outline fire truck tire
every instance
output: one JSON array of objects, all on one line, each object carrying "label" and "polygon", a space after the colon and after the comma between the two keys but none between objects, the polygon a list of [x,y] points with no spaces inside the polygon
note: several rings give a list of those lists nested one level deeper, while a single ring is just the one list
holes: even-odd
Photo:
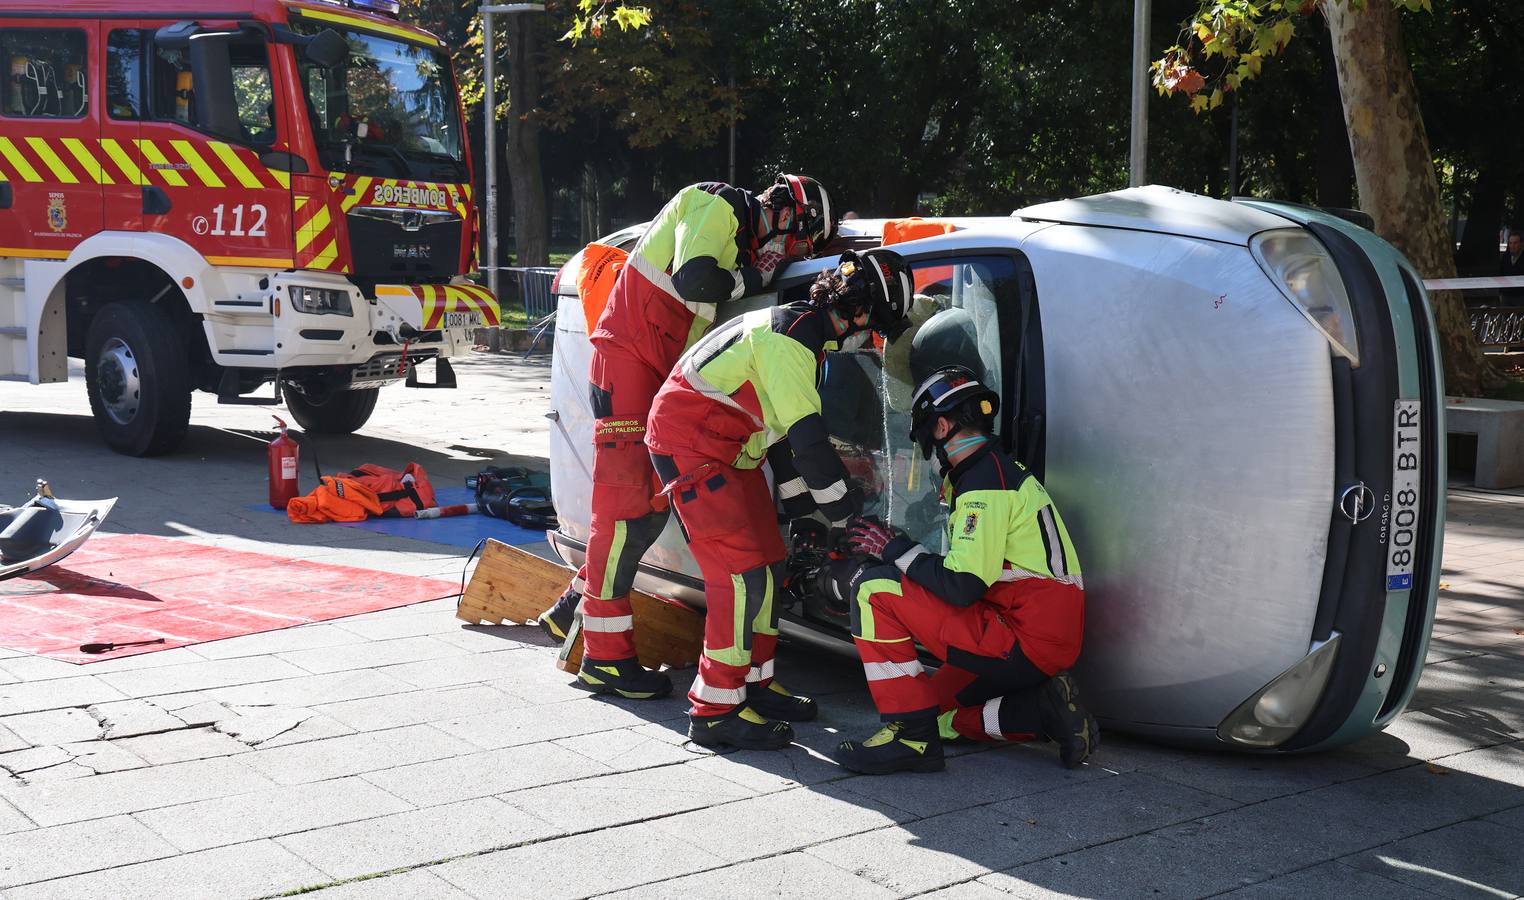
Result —
[{"label": "fire truck tire", "polygon": [[334,391],[320,402],[312,401],[289,386],[283,386],[283,395],[289,411],[304,431],[317,434],[347,434],[355,432],[366,423],[376,407],[379,394],[379,388]]},{"label": "fire truck tire", "polygon": [[189,363],[177,323],[165,309],[148,303],[118,302],[105,305],[92,319],[86,336],[85,359],[86,385],[93,417],[105,442],[116,452],[139,457],[165,454],[177,448],[188,432],[191,404]]}]

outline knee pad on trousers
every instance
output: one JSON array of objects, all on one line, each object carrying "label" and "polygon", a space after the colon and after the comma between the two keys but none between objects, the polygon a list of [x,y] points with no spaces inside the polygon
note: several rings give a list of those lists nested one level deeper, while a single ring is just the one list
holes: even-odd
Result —
[{"label": "knee pad on trousers", "polygon": [[664,511],[621,522],[625,528],[624,541],[616,559],[608,561],[614,570],[608,597],[602,599],[611,599],[626,596],[632,590],[639,564],[644,555],[660,536],[668,518],[668,513]]},{"label": "knee pad on trousers", "polygon": [[869,605],[871,592],[863,589],[871,582],[891,581],[898,589],[900,573],[896,567],[873,560],[857,559],[835,560],[822,570],[825,574],[826,583],[825,588],[834,601],[845,605],[849,611],[851,632],[856,637],[865,637],[864,622],[871,622],[871,611]]}]

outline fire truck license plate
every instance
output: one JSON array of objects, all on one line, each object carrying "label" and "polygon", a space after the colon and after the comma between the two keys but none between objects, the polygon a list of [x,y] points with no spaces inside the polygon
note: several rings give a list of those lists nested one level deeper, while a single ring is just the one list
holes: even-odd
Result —
[{"label": "fire truck license plate", "polygon": [[471,312],[446,312],[445,317],[445,327],[449,329],[476,327],[480,324],[479,314]]},{"label": "fire truck license plate", "polygon": [[1412,588],[1414,556],[1417,551],[1417,535],[1420,489],[1421,436],[1420,431],[1420,402],[1416,400],[1398,400],[1395,405],[1394,424],[1392,495],[1386,505],[1389,510],[1387,553],[1387,591],[1407,590]]}]

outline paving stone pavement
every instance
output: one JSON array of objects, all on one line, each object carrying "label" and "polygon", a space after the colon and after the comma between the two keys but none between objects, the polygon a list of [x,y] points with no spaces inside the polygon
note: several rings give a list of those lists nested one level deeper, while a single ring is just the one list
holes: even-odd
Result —
[{"label": "paving stone pavement", "polygon": [[[316,898],[801,897],[997,900],[1003,897],[1459,898],[1524,896],[1524,501],[1524,492],[1492,493],[1457,485],[1450,490],[1442,602],[1424,678],[1409,710],[1384,733],[1333,753],[1293,758],[1194,753],[1111,735],[1089,766],[1065,772],[1043,746],[960,750],[943,776],[852,777],[826,759],[836,740],[870,730],[875,717],[852,659],[805,644],[785,644],[779,667],[791,684],[820,688],[824,718],[799,728],[799,745],[781,753],[708,755],[684,746],[684,671],[675,697],[647,704],[597,699],[574,688],[552,665],[554,650],[536,629],[463,626],[446,600],[84,666],[0,650],[0,898],[263,897],[310,889]],[[195,400],[192,434],[181,453],[157,461],[117,458],[99,444],[78,382],[51,386],[0,385],[0,501],[15,498],[40,474],[64,497],[122,496],[106,528],[412,575],[459,578],[463,553],[451,547],[339,528],[299,527],[244,507],[263,498],[267,410]],[[486,462],[544,465],[547,360],[481,355],[459,366],[460,391],[387,391],[373,421],[358,436],[321,441],[324,466],[421,461],[439,484],[454,484]]]}]

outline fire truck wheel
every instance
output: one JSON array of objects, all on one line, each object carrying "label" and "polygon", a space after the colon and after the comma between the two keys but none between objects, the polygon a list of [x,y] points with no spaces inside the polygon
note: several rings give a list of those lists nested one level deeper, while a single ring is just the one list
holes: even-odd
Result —
[{"label": "fire truck wheel", "polygon": [[166,310],[148,303],[116,302],[103,307],[92,319],[87,333],[85,353],[86,383],[93,417],[105,442],[116,452],[138,457],[164,454],[176,448],[187,434],[191,404],[191,390],[188,361],[177,324]]},{"label": "fire truck wheel", "polygon": [[307,432],[318,434],[347,434],[355,432],[366,423],[374,410],[379,396],[379,388],[334,391],[319,402],[314,402],[288,385],[283,385],[283,393],[288,409],[301,427]]}]

